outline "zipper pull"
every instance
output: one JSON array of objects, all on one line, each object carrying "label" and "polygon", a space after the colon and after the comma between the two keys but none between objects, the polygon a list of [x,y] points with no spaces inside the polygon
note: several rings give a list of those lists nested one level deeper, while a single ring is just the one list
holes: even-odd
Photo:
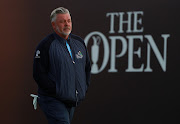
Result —
[{"label": "zipper pull", "polygon": [[78,104],[78,91],[76,89],[76,107]]},{"label": "zipper pull", "polygon": [[75,63],[75,61],[71,61],[73,62],[74,65]]}]

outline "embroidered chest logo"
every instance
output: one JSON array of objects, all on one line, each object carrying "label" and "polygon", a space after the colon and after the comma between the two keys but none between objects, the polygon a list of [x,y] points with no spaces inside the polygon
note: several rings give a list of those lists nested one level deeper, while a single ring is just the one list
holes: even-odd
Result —
[{"label": "embroidered chest logo", "polygon": [[77,60],[78,59],[82,59],[83,57],[83,55],[80,50],[76,55]]},{"label": "embroidered chest logo", "polygon": [[37,50],[36,53],[35,58],[40,58],[39,53],[40,55],[40,50]]}]

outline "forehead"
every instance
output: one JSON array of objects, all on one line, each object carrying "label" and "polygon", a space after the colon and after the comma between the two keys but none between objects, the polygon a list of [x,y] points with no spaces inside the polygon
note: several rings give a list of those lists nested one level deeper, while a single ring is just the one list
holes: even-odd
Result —
[{"label": "forehead", "polygon": [[71,19],[71,17],[69,13],[65,13],[67,14],[57,14],[56,17],[57,20],[66,20]]}]

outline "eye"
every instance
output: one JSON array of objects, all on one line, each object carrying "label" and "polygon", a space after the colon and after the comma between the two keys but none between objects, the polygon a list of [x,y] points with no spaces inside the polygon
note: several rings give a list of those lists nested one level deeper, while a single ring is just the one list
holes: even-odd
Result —
[{"label": "eye", "polygon": [[69,23],[72,21],[69,19],[68,22]]}]

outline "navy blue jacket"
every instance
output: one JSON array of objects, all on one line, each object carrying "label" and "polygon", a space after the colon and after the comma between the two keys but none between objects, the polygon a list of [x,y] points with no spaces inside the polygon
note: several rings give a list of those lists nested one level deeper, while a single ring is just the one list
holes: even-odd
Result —
[{"label": "navy blue jacket", "polygon": [[68,50],[66,46],[66,40],[62,38],[55,33],[52,33],[43,39],[39,44],[36,49],[35,56],[34,54],[33,72],[33,76],[38,85],[38,93],[42,95],[45,95],[54,97],[60,100],[68,103],[72,103],[73,105],[77,105],[77,103],[81,101],[85,98],[85,94],[90,83],[90,72],[91,68],[90,61],[86,47],[83,40],[79,37],[75,35],[71,34],[70,34],[68,39],[67,42],[69,43],[71,50],[73,58],[71,58],[71,57]]}]

